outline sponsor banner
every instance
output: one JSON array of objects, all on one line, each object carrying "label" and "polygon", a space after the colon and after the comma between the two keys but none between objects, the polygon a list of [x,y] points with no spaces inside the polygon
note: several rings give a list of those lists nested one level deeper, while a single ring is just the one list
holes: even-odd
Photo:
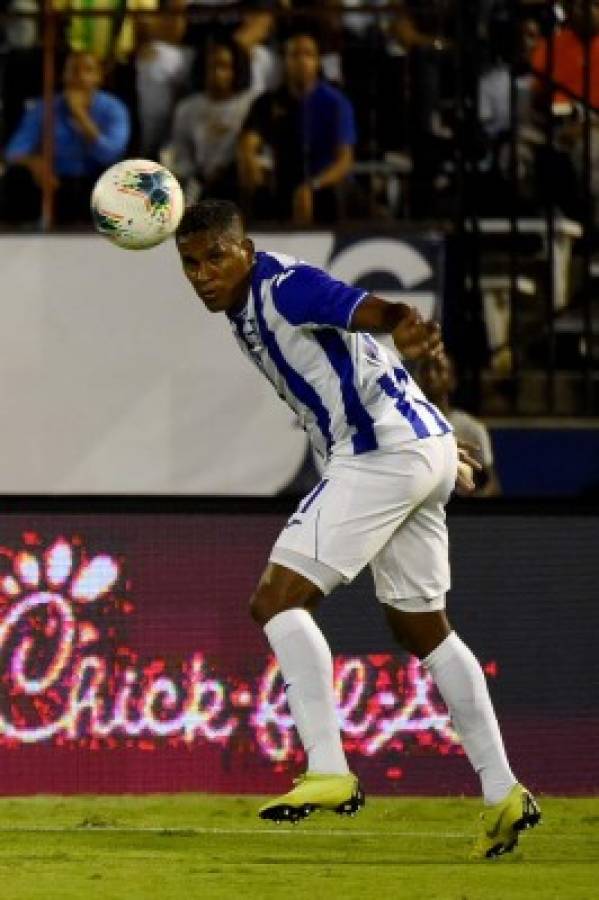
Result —
[{"label": "sponsor banner", "polygon": [[[241,355],[224,316],[209,316],[183,278],[173,241],[144,252],[122,251],[98,236],[11,236],[0,237],[0,265],[3,276],[3,327],[0,333],[0,376],[6,387],[0,399],[0,415],[4,424],[0,492],[15,493],[273,495],[285,488],[299,469],[306,452],[306,437],[265,379]],[[437,236],[298,234],[255,234],[257,247],[296,255],[350,282],[414,304],[427,315],[439,307],[442,290],[443,241]]]},{"label": "sponsor banner", "polygon": [[[226,512],[171,514],[111,514],[4,514],[0,523],[0,789],[4,794],[173,791],[269,792],[283,790],[304,765],[303,754],[287,707],[282,679],[260,630],[248,619],[248,599],[285,516],[274,512],[243,515]],[[599,720],[593,686],[598,679],[594,638],[599,622],[593,597],[597,580],[596,517],[451,516],[455,588],[450,599],[450,618],[480,658],[488,678],[515,772],[534,789],[554,793],[593,793],[599,782]],[[400,653],[387,632],[367,575],[325,600],[318,618],[335,654],[335,683],[340,727],[350,763],[372,793],[475,794],[478,788],[439,694],[418,660]],[[577,616],[572,617],[566,597],[576,597]],[[569,635],[563,647],[555,639],[560,633]]]}]

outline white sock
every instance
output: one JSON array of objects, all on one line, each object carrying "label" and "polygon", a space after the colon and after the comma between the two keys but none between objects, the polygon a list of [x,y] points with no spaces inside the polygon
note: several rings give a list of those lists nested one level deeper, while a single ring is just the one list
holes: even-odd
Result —
[{"label": "white sock", "polygon": [[494,804],[503,800],[517,781],[509,766],[499,728],[481,666],[471,651],[453,631],[434,651],[422,661],[434,680],[447,706],[455,729],[459,735],[468,758],[481,780],[483,796],[486,804]]},{"label": "white sock", "polygon": [[277,614],[263,628],[279,664],[286,686],[288,704],[308,759],[308,772],[325,774],[347,774],[349,770],[342,746],[336,709],[333,685],[333,662],[329,647],[322,633],[309,613],[305,609],[295,608]]}]

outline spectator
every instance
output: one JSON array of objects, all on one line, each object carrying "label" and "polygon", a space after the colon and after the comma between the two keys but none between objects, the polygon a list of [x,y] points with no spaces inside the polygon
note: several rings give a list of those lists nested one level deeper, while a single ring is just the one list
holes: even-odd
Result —
[{"label": "spectator", "polygon": [[[132,55],[137,45],[137,21],[126,12],[153,11],[159,7],[159,0],[53,0],[54,10],[74,13],[67,20],[66,44],[69,50],[92,53],[107,67],[115,60],[124,61]],[[107,12],[107,16],[77,16],[76,11]]]},{"label": "spectator", "polygon": [[429,400],[437,406],[453,426],[457,439],[469,442],[478,449],[472,455],[479,460],[483,468],[481,472],[476,474],[477,490],[470,496],[481,497],[497,496],[502,492],[494,466],[493,450],[489,433],[484,423],[466,412],[452,407],[450,401],[451,395],[455,392],[457,385],[454,367],[450,357],[443,353],[441,356],[425,360],[418,364],[414,374],[420,386]]},{"label": "spectator", "polygon": [[518,196],[518,209],[521,214],[535,214],[539,206],[535,193],[536,185],[536,163],[539,147],[542,143],[542,133],[536,125],[533,110],[533,89],[534,77],[531,71],[531,59],[540,38],[540,29],[536,20],[528,18],[514,25],[510,22],[507,29],[503,22],[491,22],[489,30],[492,60],[479,81],[479,113],[481,133],[480,164],[481,177],[474,188],[480,193],[476,199],[479,210],[487,215],[509,215],[514,200],[509,185],[512,167],[511,110],[511,79],[514,71],[517,106],[515,110],[516,140],[516,159],[519,185]]},{"label": "spectator", "polygon": [[189,73],[191,58],[190,50],[182,46],[186,25],[184,11],[187,0],[166,0],[163,7],[168,11],[181,14],[161,18],[154,16],[137,18],[137,51],[135,60],[136,106],[139,123],[139,144],[141,156],[147,158],[157,158],[160,149],[167,140],[170,131],[173,111],[177,102],[183,93]]},{"label": "spectator", "polygon": [[250,88],[250,74],[248,56],[235,41],[222,40],[210,46],[207,56],[203,91],[191,95],[180,102],[176,108],[169,160],[172,169],[182,182],[188,198],[211,194],[233,200],[237,194],[237,183],[235,157],[238,137],[255,95]]},{"label": "spectator", "polygon": [[[129,115],[125,106],[115,97],[98,89],[102,81],[102,68],[98,58],[87,52],[72,52],[67,56],[63,73],[63,91],[54,100],[54,162],[53,185],[56,192],[56,218],[59,225],[89,219],[89,194],[95,180],[104,169],[122,157],[129,137]],[[39,218],[44,165],[41,154],[43,133],[43,103],[38,99],[26,113],[5,149],[5,158],[9,165],[2,182],[2,219],[10,221],[30,221]]]},{"label": "spectator", "polygon": [[[585,45],[588,44],[590,59],[590,103],[599,113],[599,0],[591,0],[590,34],[586,31],[585,0],[572,0],[569,26],[555,32],[550,39],[553,45],[553,71],[548,74],[553,81],[567,89],[565,93],[556,86],[553,97],[554,101],[572,103],[570,93],[579,98],[584,99],[584,69]],[[549,43],[546,39],[538,45],[533,55],[532,66],[539,76],[541,90],[543,83],[543,76],[547,74]]]},{"label": "spectator", "polygon": [[[282,87],[257,99],[251,109],[239,142],[238,167],[240,184],[250,201],[252,214],[265,218],[293,219],[295,224],[306,225],[314,221],[331,222],[338,216],[337,190],[345,184],[353,164],[353,150],[356,138],[352,106],[344,94],[321,79],[319,47],[314,37],[306,33],[298,33],[286,41],[284,62],[285,80]],[[273,170],[269,185],[263,152],[268,145],[272,154]]]},{"label": "spectator", "polygon": [[[184,15],[156,16],[130,16],[129,12],[152,13],[164,8],[166,12],[183,13],[187,0],[52,0],[56,9],[73,13],[66,20],[66,45],[70,50],[91,52],[102,62],[111,88],[129,107],[132,118],[133,136],[131,152],[149,157],[157,155],[159,143],[167,137],[173,107],[180,94],[187,75],[185,52],[179,46],[186,27]],[[89,16],[77,15],[78,11],[107,12],[107,16]]]},{"label": "spectator", "polygon": [[445,188],[447,166],[453,163],[454,148],[452,126],[452,111],[455,107],[455,97],[451,71],[452,65],[445,38],[441,32],[441,21],[436,6],[423,5],[411,0],[402,0],[389,21],[388,38],[394,55],[405,55],[405,65],[399,73],[400,81],[396,79],[398,99],[394,105],[402,104],[406,121],[404,127],[413,165],[410,193],[412,214],[418,217],[436,216],[444,209],[440,192]]},{"label": "spectator", "polygon": [[[479,111],[481,126],[492,141],[510,131],[511,117],[510,113],[511,99],[510,58],[512,54],[510,46],[504,47],[495,45],[494,60],[480,79],[479,92]],[[519,25],[518,34],[517,58],[514,67],[516,78],[516,93],[518,102],[517,121],[519,127],[530,124],[532,117],[532,86],[531,62],[539,44],[540,36],[540,28],[535,19],[527,18]]]},{"label": "spectator", "polygon": [[[197,56],[195,67],[201,78],[205,67],[205,57],[211,43],[215,40],[227,39],[232,40],[249,56],[251,72],[251,84],[257,95],[267,90],[273,90],[279,86],[281,80],[279,59],[269,44],[275,32],[275,17],[272,9],[277,6],[286,7],[290,0],[255,0],[252,10],[240,11],[235,0],[187,0],[188,11],[192,13],[209,7],[213,13],[210,17],[188,22],[184,40]],[[195,84],[198,78],[197,73],[193,79]]]},{"label": "spectator", "polygon": [[[538,87],[541,100],[551,99],[553,113],[561,117],[563,123],[556,128],[555,143],[556,149],[550,148],[545,155],[541,176],[544,190],[552,194],[565,213],[575,218],[583,218],[587,196],[599,197],[599,0],[591,0],[590,21],[587,26],[584,0],[572,0],[569,26],[556,32],[551,38],[553,49],[553,69],[549,76],[556,84],[553,90],[544,83],[549,61],[549,44],[545,39],[538,46],[533,57],[532,65],[539,78]],[[577,102],[585,99],[584,69],[586,52],[589,58],[590,106],[591,185],[582,184],[584,166],[584,117]],[[595,219],[599,226],[599,203],[595,203]]]}]

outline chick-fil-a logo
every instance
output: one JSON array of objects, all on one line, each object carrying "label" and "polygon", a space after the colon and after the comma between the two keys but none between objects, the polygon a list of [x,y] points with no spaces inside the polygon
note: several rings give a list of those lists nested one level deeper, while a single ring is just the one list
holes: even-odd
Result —
[{"label": "chick-fil-a logo", "polygon": [[[128,643],[127,624],[135,610],[130,583],[123,578],[123,558],[107,553],[89,555],[81,537],[57,537],[45,546],[38,534],[27,532],[19,548],[0,547],[0,743],[11,746],[47,741],[63,744],[69,741],[93,748],[127,745],[152,750],[165,738],[172,744],[205,741],[227,746],[235,733],[245,733],[254,747],[276,764],[298,759],[300,748],[286,703],[284,686],[274,658],[267,659],[264,671],[256,677],[241,679],[232,675],[218,676],[200,651],[174,665],[159,657],[145,663]],[[420,752],[460,753],[459,743],[431,681],[416,659],[404,665],[388,654],[335,659],[335,681],[339,720],[346,749],[372,757],[386,750],[404,751],[408,742]]]}]

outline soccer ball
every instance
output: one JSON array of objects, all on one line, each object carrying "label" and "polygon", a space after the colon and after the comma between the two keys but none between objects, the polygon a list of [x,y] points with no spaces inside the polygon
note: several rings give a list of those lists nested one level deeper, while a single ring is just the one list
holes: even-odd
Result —
[{"label": "soccer ball", "polygon": [[91,197],[91,214],[97,231],[122,248],[137,250],[150,248],[162,242],[175,232],[184,210],[184,197],[178,181],[170,171],[158,163],[143,159],[129,159],[115,164],[101,175],[94,187]]}]

